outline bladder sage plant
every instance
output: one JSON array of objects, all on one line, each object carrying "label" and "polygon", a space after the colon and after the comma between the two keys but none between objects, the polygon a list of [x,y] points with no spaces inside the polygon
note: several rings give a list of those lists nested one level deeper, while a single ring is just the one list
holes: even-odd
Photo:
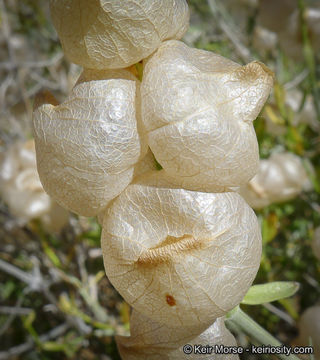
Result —
[{"label": "bladder sage plant", "polygon": [[[255,61],[243,67],[214,53],[190,48],[180,41],[188,26],[189,11],[185,0],[51,0],[52,17],[67,58],[84,67],[83,73],[67,99],[59,105],[52,97],[49,104],[43,99],[36,107],[33,120],[39,175],[45,189],[59,204],[76,213],[87,216],[98,216],[103,228],[101,242],[106,273],[113,285],[132,307],[131,336],[117,338],[120,354],[125,359],[192,359],[191,355],[184,355],[181,346],[188,341],[191,345],[198,341],[235,346],[235,340],[224,326],[223,316],[240,303],[253,281],[259,267],[261,252],[261,237],[258,221],[253,211],[241,197],[230,188],[244,185],[257,173],[259,165],[258,145],[252,123],[259,113],[268,96],[273,83],[273,75],[264,65]],[[156,169],[153,154],[162,170]],[[235,359],[238,355],[229,355],[223,358]]]}]

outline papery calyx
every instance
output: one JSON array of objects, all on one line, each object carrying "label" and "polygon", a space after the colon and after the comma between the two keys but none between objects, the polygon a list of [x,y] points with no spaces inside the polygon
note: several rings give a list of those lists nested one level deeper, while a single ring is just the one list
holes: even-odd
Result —
[{"label": "papery calyx", "polygon": [[141,88],[142,108],[142,119],[148,134],[149,145],[157,160],[168,174],[178,178],[190,190],[215,191],[215,186],[238,186],[250,180],[258,170],[259,160],[258,145],[252,122],[258,115],[268,96],[273,83],[273,74],[266,66],[256,61],[243,66],[210,52],[190,48],[181,42],[172,40],[162,44],[155,54],[146,60]]},{"label": "papery calyx", "polygon": [[259,226],[255,214],[237,193],[222,193],[210,194],[177,189],[159,188],[136,184],[129,187],[115,199],[107,211],[103,220],[102,247],[106,272],[111,282],[128,303],[135,309],[153,320],[170,327],[210,325],[216,318],[222,316],[240,302],[253,281],[260,263],[261,247],[261,238]]},{"label": "papery calyx", "polygon": [[137,127],[136,108],[136,81],[121,78],[90,81],[86,78],[76,85],[67,99],[59,105],[44,104],[39,106],[34,112],[33,124],[36,144],[38,169],[41,181],[47,193],[56,199],[59,204],[76,213],[86,216],[95,216],[107,206],[108,202],[118,195],[131,181],[133,176],[133,167],[140,157],[141,151],[141,144]]},{"label": "papery calyx", "polygon": [[162,41],[169,39],[180,39],[187,29],[189,21],[189,12],[187,2],[183,0],[117,0],[51,0],[50,4],[52,20],[58,33],[64,52],[69,60],[86,68],[101,69],[111,68],[115,69],[127,67],[140,61],[148,56],[158,48]]}]

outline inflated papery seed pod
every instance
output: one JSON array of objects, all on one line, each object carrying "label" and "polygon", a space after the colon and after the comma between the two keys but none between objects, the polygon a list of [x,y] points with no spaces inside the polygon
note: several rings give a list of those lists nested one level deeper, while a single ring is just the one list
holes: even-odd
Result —
[{"label": "inflated papery seed pod", "polygon": [[192,346],[194,351],[196,349],[195,346],[199,345],[208,345],[212,347],[212,352],[205,355],[197,353],[187,354],[183,351],[183,347],[179,347],[179,349],[172,352],[169,356],[169,360],[187,360],[189,359],[194,360],[198,359],[233,360],[239,360],[239,356],[233,353],[227,354],[222,354],[218,352],[217,347],[221,350],[221,346],[226,347],[237,347],[237,343],[234,337],[228,330],[225,326],[223,318],[218,318],[210,327],[194,339],[187,343]]},{"label": "inflated papery seed pod", "polygon": [[316,306],[309,307],[302,315],[299,321],[299,336],[297,342],[299,345],[306,346],[310,346],[310,337],[314,348],[314,354],[315,360],[320,360],[320,305],[314,305]]},{"label": "inflated papery seed pod", "polygon": [[261,236],[257,219],[253,211],[237,193],[203,193],[178,189],[160,188],[136,184],[130,186],[116,198],[107,210],[103,222],[102,238],[101,242],[106,273],[111,282],[128,303],[135,309],[156,322],[172,327],[209,325],[239,303],[249,288],[259,267],[261,252]]},{"label": "inflated papery seed pod", "polygon": [[320,260],[320,227],[317,227],[314,232],[314,235],[312,244],[312,248],[314,253],[316,257]]},{"label": "inflated papery seed pod", "polygon": [[160,359],[160,355],[164,359],[171,359],[168,353],[179,349],[179,347],[191,341],[207,329],[206,325],[187,327],[176,327],[172,328],[154,321],[133,309],[130,319],[130,336],[116,336],[116,340],[120,354],[124,360],[143,359]]},{"label": "inflated papery seed pod", "polygon": [[201,330],[201,329],[181,327],[182,328],[171,328],[153,321],[134,310],[130,320],[130,337],[117,336],[116,340],[120,354],[123,360],[167,360],[198,359],[202,358],[209,359],[213,359],[234,360],[238,359],[238,355],[217,355],[213,352],[207,355],[185,354],[181,346],[188,344],[192,346],[198,344],[208,345],[214,347],[215,345],[236,346],[236,342],[232,334],[225,327],[223,318],[217,319],[209,328]]},{"label": "inflated papery seed pod", "polygon": [[[143,180],[147,179],[149,180],[151,173],[155,172],[156,174],[161,173],[161,171],[157,171],[158,169],[156,161],[153,154],[150,149],[148,146],[145,155],[138,161],[134,167],[134,170],[132,183]],[[104,212],[103,211],[98,214],[97,219],[100,225],[104,224],[103,223]],[[167,181],[169,180],[167,179],[166,179],[165,184],[169,186],[167,187],[172,187],[172,183]],[[156,181],[155,179],[153,183],[159,183],[158,176]]]},{"label": "inflated papery seed pod", "polygon": [[57,31],[65,54],[70,61],[87,68],[101,69],[114,68],[124,68],[138,62],[152,53],[157,49],[162,41],[169,39],[180,39],[186,31],[189,24],[189,12],[187,2],[183,0],[122,0],[118,1],[108,0],[51,0],[50,5],[52,20]]},{"label": "inflated papery seed pod", "polygon": [[285,153],[275,153],[271,155],[269,159],[264,159],[260,161],[260,166],[258,174],[246,185],[240,188],[239,192],[251,207],[255,209],[260,209],[271,204],[286,201],[292,199],[304,190],[310,189],[311,184],[300,158],[292,153],[287,152]]},{"label": "inflated papery seed pod", "polygon": [[134,81],[136,86],[135,99],[135,112],[138,132],[140,135],[140,149],[141,147],[140,156],[141,160],[146,154],[148,150],[147,139],[146,132],[141,119],[141,105],[140,86],[140,82],[135,74],[136,72],[135,66],[124,69],[99,70],[93,69],[84,69],[77,80],[76,85],[81,83],[86,82],[97,80],[118,79],[124,79]]},{"label": "inflated papery seed pod", "polygon": [[11,145],[7,151],[3,153],[3,157],[0,161],[0,192],[1,196],[8,206],[10,213],[16,217],[18,224],[24,225],[29,221],[36,218],[41,218],[47,229],[51,230],[58,231],[68,222],[69,216],[68,212],[56,204],[44,191],[40,181],[36,166],[36,158],[34,140],[29,140],[25,142],[18,142]]},{"label": "inflated papery seed pod", "polygon": [[250,180],[257,173],[259,162],[258,145],[252,122],[256,118],[268,96],[273,83],[273,75],[262,63],[255,62],[242,66],[211,52],[190,48],[181,42],[173,40],[162,44],[155,54],[146,60],[141,88],[142,108],[142,119],[148,134],[148,143],[157,160],[169,175],[182,178],[186,188],[212,192],[216,186],[238,186]]},{"label": "inflated papery seed pod", "polygon": [[94,216],[106,207],[109,201],[115,197],[131,182],[133,175],[133,166],[138,160],[141,153],[141,146],[137,128],[136,107],[136,81],[131,78],[132,74],[128,73],[128,78],[112,78],[104,80],[89,81],[84,74],[82,82],[75,86],[66,100],[59,105],[45,104],[38,106],[34,112],[33,122],[37,153],[37,164],[41,181],[47,193],[53,197],[59,204],[76,213],[86,216]]}]

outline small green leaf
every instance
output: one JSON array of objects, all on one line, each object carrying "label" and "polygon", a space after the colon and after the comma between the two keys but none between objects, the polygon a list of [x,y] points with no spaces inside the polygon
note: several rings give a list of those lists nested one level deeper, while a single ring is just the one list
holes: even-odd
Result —
[{"label": "small green leaf", "polygon": [[46,253],[47,257],[48,257],[55,267],[60,268],[62,267],[62,265],[59,258],[58,257],[55,253],[55,252],[48,244],[46,240],[43,240],[42,243],[43,248],[45,253]]},{"label": "small green leaf", "polygon": [[263,244],[266,244],[272,241],[276,236],[278,232],[279,226],[279,220],[278,215],[273,212],[263,219],[262,224],[262,232]]},{"label": "small green leaf", "polygon": [[256,285],[251,287],[242,301],[242,304],[253,305],[257,305],[265,303],[271,302],[292,296],[298,291],[299,287],[299,283],[295,282],[274,282],[266,284]]}]

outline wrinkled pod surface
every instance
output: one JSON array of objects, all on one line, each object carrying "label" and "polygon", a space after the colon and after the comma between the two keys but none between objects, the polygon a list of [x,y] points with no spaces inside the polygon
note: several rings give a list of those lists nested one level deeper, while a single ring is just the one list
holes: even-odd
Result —
[{"label": "wrinkled pod surface", "polygon": [[[84,72],[66,100],[59,105],[51,99],[51,103],[40,104],[34,112],[33,119],[35,141],[37,153],[37,166],[41,181],[46,192],[64,207],[78,214],[86,216],[95,216],[106,207],[110,200],[117,196],[132,181],[134,166],[141,154],[141,144],[138,130],[136,106],[137,98],[136,91],[138,82],[133,75],[124,70],[107,73]],[[42,102],[50,99],[45,97]],[[100,80],[103,75],[106,79]]]},{"label": "wrinkled pod surface", "polygon": [[142,112],[142,119],[148,134],[148,143],[157,160],[168,174],[179,179],[187,189],[214,192],[217,186],[239,186],[249,181],[258,171],[259,161],[258,144],[253,126],[253,122],[259,113],[269,94],[273,83],[273,73],[260,62],[253,62],[243,66],[211,52],[191,48],[179,41],[172,40],[163,43],[154,55],[145,60],[143,78],[141,86]]},{"label": "wrinkled pod surface", "polygon": [[[130,325],[131,333],[130,337],[121,336],[117,336],[116,340],[120,354],[123,360],[167,360],[208,359],[235,360],[240,358],[236,355],[219,355],[215,354],[216,346],[222,345],[225,346],[237,346],[235,339],[231,333],[226,329],[223,318],[218,318],[211,326],[206,329],[186,328],[171,328],[153,321],[134,310],[130,319]],[[200,354],[195,354],[193,351],[188,354],[183,351],[183,346],[187,345],[193,346],[199,344],[204,344],[213,347],[212,353],[206,355]]]},{"label": "wrinkled pod surface", "polygon": [[258,270],[261,253],[261,238],[259,225],[253,211],[238,194],[230,192],[226,193],[203,193],[177,189],[160,188],[136,184],[129,186],[116,198],[108,209],[103,220],[102,247],[106,273],[112,283],[122,296],[134,309],[153,320],[170,327],[197,327],[212,324],[215,319],[224,315],[241,301],[249,288]]},{"label": "wrinkled pod surface", "polygon": [[186,0],[89,0],[50,0],[51,17],[59,36],[64,52],[69,60],[86,68],[101,69],[113,69],[124,68],[136,63],[145,58],[155,51],[164,40],[171,39],[180,39],[187,30],[189,23],[189,10]]}]

